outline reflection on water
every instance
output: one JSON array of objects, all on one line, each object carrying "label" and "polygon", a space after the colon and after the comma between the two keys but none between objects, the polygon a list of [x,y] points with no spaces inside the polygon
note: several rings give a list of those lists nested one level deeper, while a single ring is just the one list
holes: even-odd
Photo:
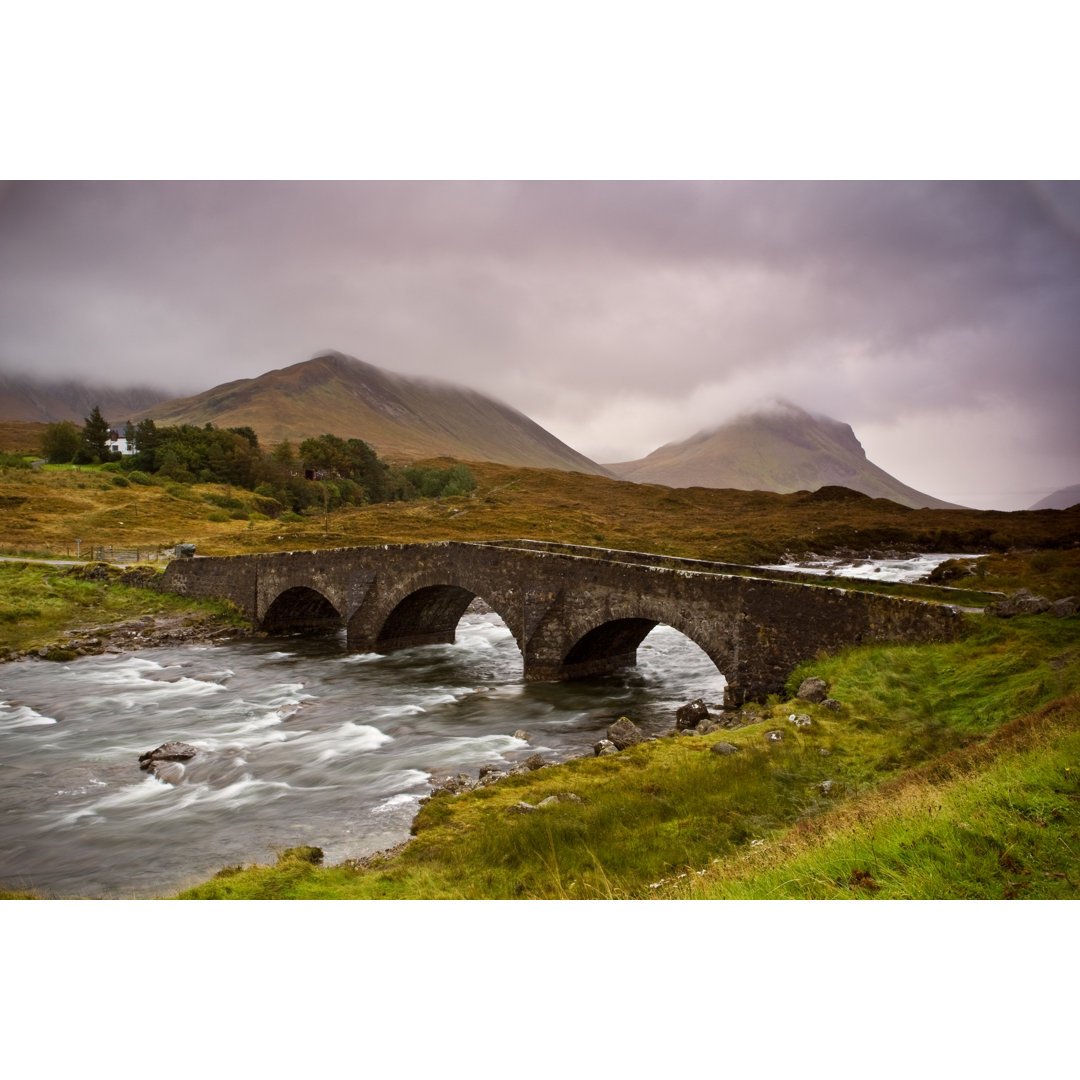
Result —
[{"label": "reflection on water", "polygon": [[[273,861],[274,851],[299,844],[319,845],[330,863],[371,853],[403,840],[432,770],[474,772],[486,762],[509,764],[538,751],[553,762],[586,751],[618,715],[628,715],[649,733],[669,729],[676,707],[695,697],[720,704],[725,680],[697,647],[669,627],[656,627],[638,650],[639,666],[615,677],[568,684],[523,683],[518,645],[496,616],[469,613],[458,626],[458,643],[408,650],[387,656],[344,654],[341,640],[284,639],[149,650],[134,655],[86,657],[67,664],[23,663],[0,666],[0,884],[71,896],[148,896],[169,894],[230,864]],[[175,787],[139,771],[138,754],[171,740],[189,742],[199,750]],[[518,729],[530,733],[529,742],[513,736]]]}]

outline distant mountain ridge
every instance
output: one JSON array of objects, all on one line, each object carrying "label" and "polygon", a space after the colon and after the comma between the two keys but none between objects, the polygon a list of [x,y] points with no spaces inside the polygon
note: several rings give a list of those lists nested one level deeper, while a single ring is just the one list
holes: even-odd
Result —
[{"label": "distant mountain ridge", "polygon": [[1062,488],[1054,492],[1027,508],[1032,511],[1046,509],[1068,509],[1073,506],[1080,503],[1080,484]]},{"label": "distant mountain ridge", "polygon": [[606,465],[617,477],[639,483],[655,483],[675,487],[703,487],[774,491],[780,493],[840,486],[916,508],[956,508],[956,505],[914,490],[869,461],[850,425],[826,417],[816,416],[790,403],[778,402],[770,408],[737,418],[716,428],[699,432],[684,441],[666,444],[640,460]]},{"label": "distant mountain ridge", "polygon": [[109,423],[120,424],[139,415],[152,406],[172,396],[173,390],[143,385],[123,387],[94,385],[74,379],[49,380],[28,376],[0,373],[0,420],[46,423],[62,421],[71,421],[81,425],[96,405]]},{"label": "distant mountain ridge", "polygon": [[196,396],[154,404],[145,414],[161,424],[214,424],[219,427],[251,426],[266,445],[286,440],[296,441],[326,433],[367,441],[382,457],[409,459],[442,456],[534,467],[547,467],[610,476],[604,468],[573,449],[519,411],[471,389],[454,384],[402,376],[335,351],[253,378],[224,383]]}]

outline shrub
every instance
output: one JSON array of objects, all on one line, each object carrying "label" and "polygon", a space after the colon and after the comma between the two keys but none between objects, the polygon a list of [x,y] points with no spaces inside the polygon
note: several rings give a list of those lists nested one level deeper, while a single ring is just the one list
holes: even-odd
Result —
[{"label": "shrub", "polygon": [[130,483],[128,479],[122,476],[117,475],[112,477],[112,484],[117,487],[121,487],[125,488],[130,486]]},{"label": "shrub", "polygon": [[129,475],[129,480],[133,483],[146,486],[152,486],[155,482],[149,475],[139,470],[132,470]]}]

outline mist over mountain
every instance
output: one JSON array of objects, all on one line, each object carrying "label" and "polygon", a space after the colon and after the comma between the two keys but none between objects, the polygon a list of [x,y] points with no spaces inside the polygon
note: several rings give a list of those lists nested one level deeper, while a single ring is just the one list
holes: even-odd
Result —
[{"label": "mist over mountain", "polygon": [[850,425],[826,417],[816,416],[790,403],[778,402],[768,408],[735,419],[716,428],[699,432],[684,441],[666,444],[640,460],[606,465],[619,478],[641,483],[655,483],[675,487],[706,487],[772,491],[784,493],[836,485],[917,508],[952,508],[956,505],[912,489],[868,460]]},{"label": "mist over mountain", "polygon": [[1080,484],[1062,488],[1048,495],[1028,508],[1030,510],[1055,509],[1067,509],[1080,503]]},{"label": "mist over mountain", "polygon": [[266,445],[286,440],[296,441],[326,433],[367,441],[382,457],[408,459],[438,456],[610,475],[604,468],[571,448],[522,413],[477,391],[453,384],[401,376],[335,351],[253,378],[226,383],[191,397],[159,403],[145,413],[160,424],[214,424],[219,427],[251,426]]},{"label": "mist over mountain", "polygon": [[62,421],[71,421],[81,425],[96,404],[109,424],[120,424],[141,414],[151,406],[172,396],[171,389],[143,385],[122,387],[98,385],[74,379],[48,380],[28,376],[0,373],[0,420],[47,423]]}]

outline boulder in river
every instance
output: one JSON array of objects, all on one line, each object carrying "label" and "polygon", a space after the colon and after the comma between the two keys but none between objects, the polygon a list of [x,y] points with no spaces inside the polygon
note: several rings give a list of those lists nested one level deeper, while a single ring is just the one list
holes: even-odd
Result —
[{"label": "boulder in river", "polygon": [[194,746],[181,742],[168,742],[139,756],[140,767],[145,771],[152,771],[156,762],[185,762],[196,756],[197,750]]}]

